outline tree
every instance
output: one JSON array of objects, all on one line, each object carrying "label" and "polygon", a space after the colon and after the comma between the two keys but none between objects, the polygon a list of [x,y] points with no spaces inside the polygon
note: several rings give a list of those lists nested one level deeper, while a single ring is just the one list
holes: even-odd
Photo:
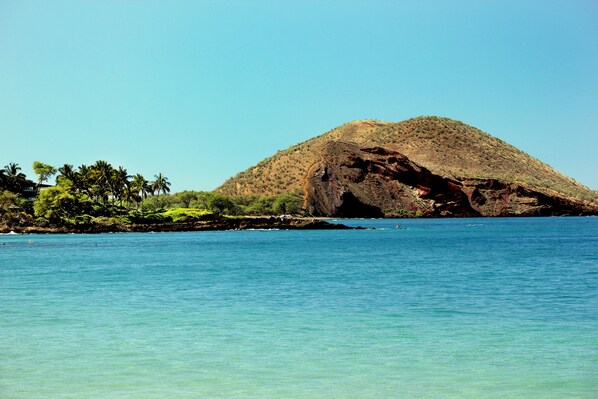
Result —
[{"label": "tree", "polygon": [[4,167],[4,170],[7,176],[12,177],[20,177],[25,178],[24,174],[20,172],[23,169],[16,163],[10,163]]},{"label": "tree", "polygon": [[234,202],[228,197],[224,195],[215,193],[211,193],[211,195],[208,200],[208,210],[216,214],[225,214],[234,215],[238,213],[238,208]]},{"label": "tree", "polygon": [[75,182],[74,186],[75,190],[79,191],[85,194],[91,198],[90,183],[91,179],[90,174],[91,168],[83,163],[75,173]]},{"label": "tree", "polygon": [[138,173],[133,177],[132,186],[143,199],[147,198],[148,194],[152,193],[152,189],[149,183],[142,175]]},{"label": "tree", "polygon": [[76,218],[84,215],[92,213],[92,204],[87,198],[78,194],[71,193],[66,187],[60,186],[55,186],[40,192],[34,204],[34,211],[36,216],[44,218],[51,222],[66,223],[73,223]]},{"label": "tree", "polygon": [[57,170],[56,168],[48,164],[43,163],[38,161],[34,161],[33,166],[34,173],[38,174],[38,191],[42,183],[46,181],[55,174],[56,174]]},{"label": "tree", "polygon": [[0,217],[13,212],[17,209],[19,209],[17,202],[19,198],[18,195],[9,191],[0,190]]},{"label": "tree", "polygon": [[249,198],[250,202],[244,207],[246,214],[262,215],[273,214],[274,197],[270,196],[261,196],[257,197]]},{"label": "tree", "polygon": [[106,205],[112,192],[111,180],[115,169],[107,162],[99,159],[95,164],[91,166],[89,173],[91,187],[90,188],[90,192],[92,197]]},{"label": "tree", "polygon": [[197,200],[198,197],[196,192],[190,191],[185,191],[177,193],[171,195],[173,201],[172,206],[182,208],[189,208],[192,202]]},{"label": "tree", "polygon": [[27,218],[27,214],[30,210],[30,202],[26,200],[17,194],[9,191],[0,189],[0,222],[7,225],[18,224],[25,218]]},{"label": "tree", "polygon": [[303,203],[302,199],[294,195],[290,194],[281,194],[276,196],[272,205],[272,209],[274,213],[281,215],[286,214],[296,214],[300,213],[302,204]]},{"label": "tree", "polygon": [[170,192],[170,186],[171,184],[166,177],[161,174],[163,173],[159,173],[159,174],[154,176],[155,180],[152,184],[153,189],[157,192],[159,197],[160,193],[161,192],[165,194]]},{"label": "tree", "polygon": [[1,172],[0,179],[0,183],[2,183],[2,187],[4,187],[10,191],[15,193],[20,194],[26,181],[26,175],[20,172],[22,168],[16,163],[8,163]]},{"label": "tree", "polygon": [[119,165],[119,168],[113,170],[109,181],[112,195],[113,199],[113,204],[117,200],[122,204],[123,198],[130,182],[129,179],[132,178],[128,174],[126,169]]},{"label": "tree", "polygon": [[58,168],[58,175],[56,179],[57,184],[70,186],[74,190],[76,190],[76,186],[77,174],[74,169],[72,165],[68,164],[64,164],[62,167]]}]

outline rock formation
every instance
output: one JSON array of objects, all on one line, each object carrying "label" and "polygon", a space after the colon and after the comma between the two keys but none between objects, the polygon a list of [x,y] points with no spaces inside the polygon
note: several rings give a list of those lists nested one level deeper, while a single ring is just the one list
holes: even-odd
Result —
[{"label": "rock formation", "polygon": [[305,208],[311,215],[342,217],[399,217],[403,216],[458,217],[492,216],[580,215],[592,213],[592,208],[579,201],[575,201],[557,196],[550,196],[516,183],[507,183],[491,179],[466,180],[450,179],[434,174],[427,169],[418,165],[399,152],[383,147],[361,147],[354,143],[329,142],[321,160],[313,165],[308,172],[305,189]]}]

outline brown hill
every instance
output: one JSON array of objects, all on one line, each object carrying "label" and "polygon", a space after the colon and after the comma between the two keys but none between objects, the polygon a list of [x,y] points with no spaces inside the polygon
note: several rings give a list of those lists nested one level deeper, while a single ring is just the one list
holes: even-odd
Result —
[{"label": "brown hill", "polygon": [[350,122],[326,133],[277,153],[225,182],[217,191],[230,195],[270,195],[291,192],[303,195],[305,209],[313,215],[354,217],[363,216],[477,216],[598,214],[598,198],[595,192],[512,146],[480,130],[455,120],[436,117],[419,117],[397,123],[366,120]]}]

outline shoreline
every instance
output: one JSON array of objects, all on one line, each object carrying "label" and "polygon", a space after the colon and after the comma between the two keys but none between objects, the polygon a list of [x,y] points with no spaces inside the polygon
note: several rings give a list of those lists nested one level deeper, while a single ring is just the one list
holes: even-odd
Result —
[{"label": "shoreline", "polygon": [[122,224],[104,225],[96,224],[74,225],[26,226],[17,225],[13,226],[4,225],[0,226],[0,234],[67,234],[74,233],[89,234],[112,233],[141,232],[171,232],[204,231],[253,230],[345,230],[354,228],[341,224],[330,223],[324,220],[316,218],[288,218],[266,217],[236,218],[229,218],[221,216],[210,220],[199,220],[179,222],[136,224]]}]

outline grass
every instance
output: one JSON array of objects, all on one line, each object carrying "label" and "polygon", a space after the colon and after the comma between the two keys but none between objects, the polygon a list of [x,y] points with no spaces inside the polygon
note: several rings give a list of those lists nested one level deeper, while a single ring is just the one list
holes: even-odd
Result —
[{"label": "grass", "polygon": [[174,222],[188,221],[197,220],[204,218],[208,215],[212,215],[213,213],[209,211],[204,209],[194,208],[171,208],[159,214],[165,218],[169,218]]}]

